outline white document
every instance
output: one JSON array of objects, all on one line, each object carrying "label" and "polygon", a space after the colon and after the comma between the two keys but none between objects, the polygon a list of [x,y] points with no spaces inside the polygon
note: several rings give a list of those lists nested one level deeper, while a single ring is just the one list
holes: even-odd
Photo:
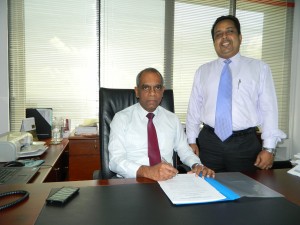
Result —
[{"label": "white document", "polygon": [[28,157],[38,156],[43,154],[48,148],[48,147],[45,142],[39,141],[38,142],[34,142],[30,145],[26,145],[22,147],[19,153],[19,158]]},{"label": "white document", "polygon": [[21,129],[20,131],[23,132],[27,132],[29,131],[36,130],[35,119],[34,117],[29,117],[31,118],[26,118],[22,120]]},{"label": "white document", "polygon": [[199,203],[212,202],[222,200],[227,198],[223,195],[204,179],[193,174],[177,174],[174,178],[164,181],[160,181],[158,182],[161,187],[173,204],[186,204]]},{"label": "white document", "polygon": [[300,164],[297,165],[293,168],[288,171],[289,174],[295,175],[299,177],[300,177]]}]

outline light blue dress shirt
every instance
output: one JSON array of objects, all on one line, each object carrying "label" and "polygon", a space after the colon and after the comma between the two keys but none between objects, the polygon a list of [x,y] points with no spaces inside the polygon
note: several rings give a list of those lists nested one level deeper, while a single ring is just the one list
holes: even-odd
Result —
[{"label": "light blue dress shirt", "polygon": [[[148,118],[145,116],[149,113],[142,108],[140,104],[138,103],[117,113],[114,117],[110,125],[110,139],[108,147],[110,160],[109,164],[110,170],[125,178],[135,178],[137,170],[143,165],[149,165],[147,135],[147,128]],[[178,118],[175,114],[160,106],[154,111],[155,117],[152,119],[156,129],[158,140],[161,157],[168,161],[170,163],[172,163],[173,150],[177,151],[181,161],[186,165],[190,167],[196,163],[200,163],[199,157],[195,155],[189,145],[188,146],[186,135]]]},{"label": "light blue dress shirt", "polygon": [[[278,128],[278,113],[277,100],[273,81],[271,71],[268,65],[262,61],[242,56],[239,53],[233,57],[229,59],[233,62],[229,65],[232,75],[232,115],[233,131],[237,131],[246,129],[250,127],[260,126],[262,132],[263,146],[269,148],[275,148],[278,141],[287,136]],[[195,143],[200,131],[200,124],[204,123],[212,127],[215,125],[215,113],[218,87],[224,59],[218,57],[218,59],[205,64],[199,67],[195,74],[193,86],[189,102],[187,117],[186,122],[187,135],[189,143]]]}]

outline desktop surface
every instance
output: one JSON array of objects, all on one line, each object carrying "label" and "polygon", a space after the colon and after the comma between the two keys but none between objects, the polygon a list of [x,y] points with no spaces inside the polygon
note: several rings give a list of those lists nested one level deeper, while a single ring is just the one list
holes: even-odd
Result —
[{"label": "desktop surface", "polygon": [[288,201],[284,197],[268,198],[248,198],[244,197],[232,202],[218,202],[206,204],[178,205],[173,205],[157,183],[151,184],[135,184],[111,186],[83,187],[78,194],[73,200],[63,207],[57,207],[44,205],[43,209],[37,220],[36,225],[60,225],[71,224],[75,225],[83,224],[96,225],[100,224],[111,225],[118,225],[116,224],[129,225],[140,224],[147,225],[160,224],[169,225],[195,224],[216,225],[221,224],[242,225],[260,225],[270,224],[279,225],[293,225],[300,221],[298,217],[300,211],[300,207]]},{"label": "desktop surface", "polygon": [[[192,211],[197,217],[198,224],[204,224],[201,218],[207,219],[208,215],[202,215],[201,210],[214,210],[210,217],[214,217],[223,216],[223,224],[232,224],[230,220],[232,216],[246,215],[246,218],[252,216],[257,221],[261,221],[260,217],[264,211],[265,213],[263,217],[268,221],[263,224],[268,224],[269,219],[275,215],[280,216],[290,215],[289,222],[280,224],[292,224],[296,217],[298,222],[294,223],[299,225],[300,187],[300,178],[287,173],[287,169],[275,169],[277,170],[259,171],[247,174],[247,175],[278,192],[284,195],[286,198],[266,199],[251,199],[243,198],[239,200],[242,202],[211,203],[203,205],[173,206],[164,193],[160,190],[155,182],[147,178],[128,179],[96,180],[82,181],[60,182],[6,185],[1,186],[1,192],[16,190],[27,190],[30,194],[29,198],[25,201],[13,207],[7,209],[0,212],[0,218],[1,224],[20,225],[34,225],[40,214],[43,213],[42,208],[44,207],[45,201],[50,192],[54,188],[59,188],[65,186],[71,186],[82,187],[78,196],[82,197],[89,187],[100,186],[109,186],[111,191],[115,190],[114,186],[119,186],[122,198],[126,197],[125,192],[122,194],[122,189],[131,189],[143,188],[138,193],[147,192],[148,188],[154,190],[147,196],[140,196],[140,199],[134,199],[132,204],[138,204],[136,207],[139,211],[135,213],[138,218],[145,218],[138,224],[145,224],[144,221],[147,221],[152,214],[147,204],[147,201],[163,202],[161,206],[166,206],[167,210],[167,215],[173,214],[173,208],[185,211],[187,215],[183,216],[188,218]],[[127,202],[118,200],[116,202],[119,209],[120,204],[126,205],[126,210],[133,211],[129,209],[131,200],[130,198]],[[279,209],[283,206],[292,211],[286,215],[284,210],[278,213],[276,210],[278,204]],[[244,210],[241,212],[236,211],[231,215],[224,214],[230,210],[240,208]],[[122,213],[122,215],[126,215],[124,211],[119,212],[115,211],[112,216],[120,215],[117,213]],[[101,201],[94,201],[95,198],[92,198],[87,201],[93,204]],[[155,192],[158,199],[154,199],[150,198]],[[255,211],[248,209],[252,205],[256,206]],[[100,218],[97,224],[105,224]],[[165,215],[159,214],[163,216],[160,221],[165,221]],[[83,204],[80,208],[84,209],[87,207]],[[298,215],[294,216],[294,211],[298,211]],[[227,204],[229,204],[229,209],[224,209]],[[75,205],[76,201],[69,202]],[[264,209],[269,207],[273,207],[270,209]],[[100,213],[100,208],[96,211]],[[245,224],[244,221],[239,224]],[[214,222],[217,218],[212,219]],[[222,214],[218,214],[219,210]],[[97,214],[95,218],[99,218]],[[185,222],[181,224],[189,224]],[[79,199],[72,199],[78,201]],[[142,207],[147,209],[145,211]],[[157,224],[164,224],[160,222]]]}]

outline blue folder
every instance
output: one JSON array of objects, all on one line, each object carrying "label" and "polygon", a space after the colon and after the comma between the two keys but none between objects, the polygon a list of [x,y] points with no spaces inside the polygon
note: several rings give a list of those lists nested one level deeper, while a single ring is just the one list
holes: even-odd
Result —
[{"label": "blue folder", "polygon": [[215,201],[215,202],[224,201],[232,201],[240,198],[241,197],[230,189],[223,185],[213,178],[211,178],[205,177],[204,179],[216,189],[223,195],[227,198],[224,199]]}]

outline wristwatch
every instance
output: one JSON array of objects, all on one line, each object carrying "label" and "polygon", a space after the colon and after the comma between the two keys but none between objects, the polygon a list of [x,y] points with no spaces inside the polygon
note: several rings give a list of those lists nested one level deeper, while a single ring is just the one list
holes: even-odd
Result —
[{"label": "wristwatch", "polygon": [[276,148],[267,148],[263,147],[263,151],[264,150],[270,153],[274,156],[276,155]]},{"label": "wristwatch", "polygon": [[191,169],[193,169],[197,166],[199,165],[200,166],[202,164],[196,163],[192,165]]}]

